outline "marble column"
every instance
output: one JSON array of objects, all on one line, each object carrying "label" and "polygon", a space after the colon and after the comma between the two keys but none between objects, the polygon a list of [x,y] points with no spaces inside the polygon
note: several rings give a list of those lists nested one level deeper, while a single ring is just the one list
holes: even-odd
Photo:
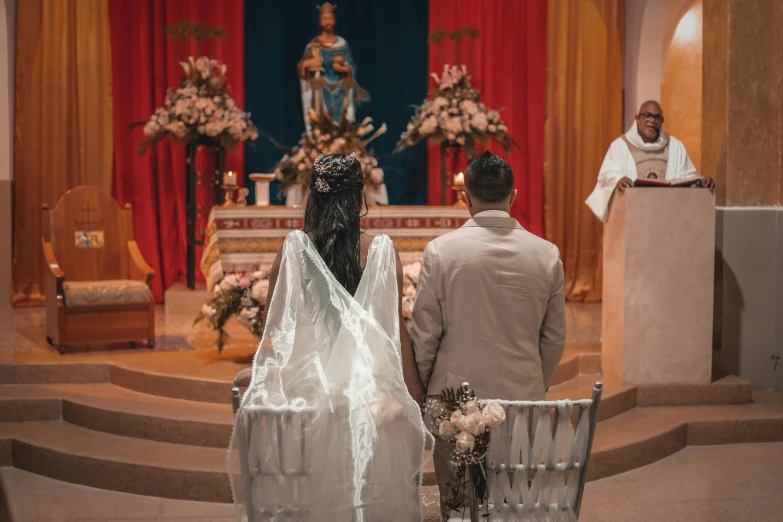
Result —
[{"label": "marble column", "polygon": [[750,7],[745,0],[704,0],[702,155],[702,174],[714,177],[718,183],[716,233],[716,294],[714,347],[720,349],[721,369],[749,380],[757,387],[783,389],[783,341],[783,199],[783,25],[783,3],[778,0],[755,0]]}]

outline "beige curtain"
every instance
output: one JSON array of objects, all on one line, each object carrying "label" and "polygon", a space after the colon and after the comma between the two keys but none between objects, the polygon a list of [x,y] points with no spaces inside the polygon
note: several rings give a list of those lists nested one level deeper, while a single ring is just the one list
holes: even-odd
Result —
[{"label": "beige curtain", "polygon": [[560,248],[566,275],[566,298],[573,300],[596,301],[601,299],[602,273],[602,225],[583,203],[595,185],[601,163],[610,143],[622,133],[622,50],[624,19],[624,0],[549,0],[547,43],[547,94],[544,179],[544,214],[545,237]]},{"label": "beige curtain", "polygon": [[113,146],[110,45],[108,0],[25,0],[18,3],[15,145],[15,162],[13,300],[15,305],[40,304],[43,299],[41,239],[41,205],[47,202],[52,208],[68,189],[85,183],[111,190]]}]

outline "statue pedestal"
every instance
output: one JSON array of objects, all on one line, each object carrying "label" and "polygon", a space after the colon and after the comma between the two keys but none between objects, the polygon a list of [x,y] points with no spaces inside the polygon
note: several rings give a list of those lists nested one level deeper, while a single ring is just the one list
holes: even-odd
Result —
[{"label": "statue pedestal", "polygon": [[602,366],[603,374],[629,385],[658,384],[706,384],[711,382],[712,358],[713,286],[715,236],[715,206],[712,194],[706,189],[684,188],[631,188],[624,193],[616,192],[604,234],[602,333]]}]

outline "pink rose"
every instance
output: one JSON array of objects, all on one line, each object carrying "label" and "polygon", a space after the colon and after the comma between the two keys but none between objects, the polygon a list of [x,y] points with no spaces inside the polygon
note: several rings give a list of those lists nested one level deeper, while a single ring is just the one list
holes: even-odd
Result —
[{"label": "pink rose", "polygon": [[483,434],[486,430],[486,426],[481,413],[477,413],[479,412],[465,416],[465,420],[464,424],[465,426],[464,430],[476,436]]},{"label": "pink rose", "polygon": [[465,423],[466,419],[464,415],[459,411],[455,411],[451,416],[450,421],[457,429],[465,431]]},{"label": "pink rose", "polygon": [[440,423],[439,428],[439,432],[440,436],[447,439],[455,436],[458,432],[457,428],[449,421],[445,420]]},{"label": "pink rose", "polygon": [[476,401],[472,400],[473,401],[470,401],[465,404],[465,408],[466,414],[470,415],[475,413],[479,413],[480,410],[478,405]]},{"label": "pink rose", "polygon": [[506,418],[506,414],[504,408],[497,403],[491,402],[486,405],[481,413],[484,422],[487,428],[494,428],[502,425]]},{"label": "pink rose", "polygon": [[475,444],[475,437],[468,432],[462,431],[457,435],[456,440],[456,452],[463,453],[473,451]]},{"label": "pink rose", "polygon": [[246,289],[250,287],[250,281],[249,277],[245,276],[241,277],[243,278],[240,278],[239,284],[242,289]]}]

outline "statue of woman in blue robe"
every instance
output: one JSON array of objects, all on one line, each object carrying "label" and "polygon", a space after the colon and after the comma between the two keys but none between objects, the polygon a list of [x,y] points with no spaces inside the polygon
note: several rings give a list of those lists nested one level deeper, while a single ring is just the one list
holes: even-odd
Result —
[{"label": "statue of woman in blue robe", "polygon": [[352,122],[355,118],[355,107],[357,102],[369,100],[369,94],[359,86],[355,78],[356,66],[349,46],[345,39],[336,34],[335,6],[327,2],[319,7],[319,33],[307,46],[298,67],[302,96],[304,117],[306,130],[310,133],[310,126],[307,115],[312,108],[319,116],[330,115],[337,124],[341,121],[343,114]]}]

